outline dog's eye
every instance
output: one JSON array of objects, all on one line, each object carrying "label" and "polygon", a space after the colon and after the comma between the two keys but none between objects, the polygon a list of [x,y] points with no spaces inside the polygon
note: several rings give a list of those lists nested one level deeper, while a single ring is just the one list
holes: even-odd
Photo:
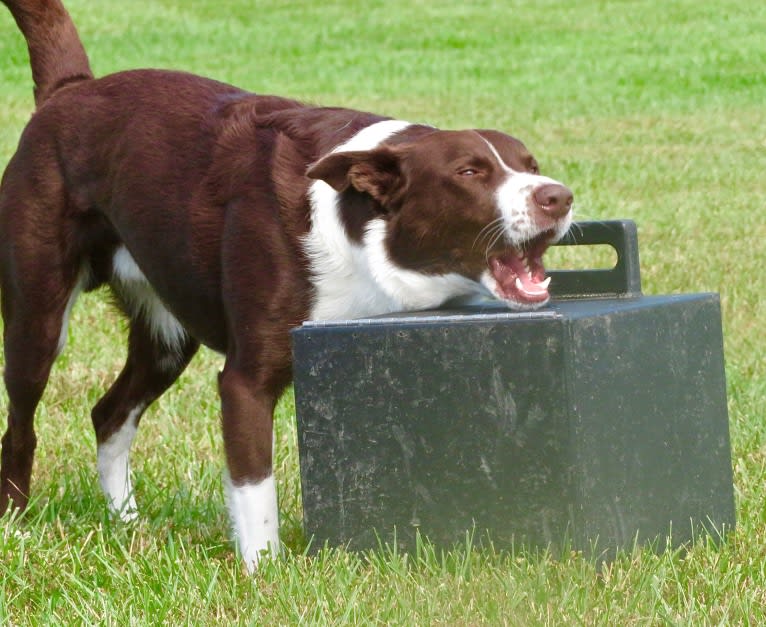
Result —
[{"label": "dog's eye", "polygon": [[530,168],[530,172],[537,175],[540,174],[540,170],[538,165],[537,163],[533,161],[530,165],[529,170]]},{"label": "dog's eye", "polygon": [[462,176],[473,176],[477,174],[478,172],[476,169],[472,168],[461,168],[463,169],[458,170],[458,174]]}]

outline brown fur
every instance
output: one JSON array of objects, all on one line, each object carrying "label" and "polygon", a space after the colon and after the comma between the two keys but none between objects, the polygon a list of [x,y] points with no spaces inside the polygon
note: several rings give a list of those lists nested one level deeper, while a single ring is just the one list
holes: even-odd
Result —
[{"label": "brown fur", "polygon": [[[302,239],[312,227],[308,190],[314,179],[323,179],[341,193],[340,216],[351,241],[361,242],[368,221],[381,216],[387,223],[387,254],[399,266],[428,275],[458,273],[477,281],[491,256],[509,246],[500,240],[490,248],[476,247],[477,238],[498,217],[494,191],[504,175],[485,138],[513,170],[537,172],[537,164],[521,142],[496,131],[447,132],[414,125],[374,151],[331,153],[332,149],[383,116],[337,108],[311,107],[286,98],[255,95],[212,80],[180,72],[136,70],[94,79],[74,26],[58,0],[6,1],[28,42],[38,108],[24,132],[0,186],[0,275],[9,412],[8,427],[2,441],[0,508],[27,506],[35,438],[32,419],[57,353],[63,319],[72,292],[83,279],[86,291],[108,282],[131,319],[127,364],[91,414],[99,443],[103,443],[124,424],[129,412],[156,399],[180,374],[201,343],[225,354],[227,362],[219,378],[226,459],[234,485],[261,480],[272,472],[272,412],[277,399],[292,378],[289,330],[308,318],[316,292]],[[124,245],[166,307],[189,333],[179,346],[170,346],[154,337],[143,314],[131,309],[129,295],[113,277],[113,255]],[[569,204],[539,207],[533,217],[541,232],[552,228],[569,210]],[[478,176],[461,176],[473,168]]]}]

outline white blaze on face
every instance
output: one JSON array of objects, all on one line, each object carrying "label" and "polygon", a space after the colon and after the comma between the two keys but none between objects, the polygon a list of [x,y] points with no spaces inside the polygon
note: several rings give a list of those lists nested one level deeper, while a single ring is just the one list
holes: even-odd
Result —
[{"label": "white blaze on face", "polygon": [[[561,185],[560,182],[546,176],[513,170],[505,162],[494,147],[487,139],[483,137],[505,174],[505,179],[498,188],[495,195],[499,214],[503,217],[505,223],[507,237],[511,243],[520,243],[531,239],[540,234],[542,230],[535,222],[534,215],[537,209],[533,196],[534,191],[542,185],[551,184]],[[555,230],[557,238],[561,237],[569,229],[571,218],[571,211],[566,218],[560,221]]]}]

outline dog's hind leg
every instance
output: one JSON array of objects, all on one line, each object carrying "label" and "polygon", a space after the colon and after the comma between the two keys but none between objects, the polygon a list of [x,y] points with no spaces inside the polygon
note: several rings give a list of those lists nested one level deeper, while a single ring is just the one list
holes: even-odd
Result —
[{"label": "dog's hind leg", "polygon": [[133,319],[130,328],[127,359],[123,369],[113,384],[92,410],[92,419],[97,439],[97,463],[100,483],[112,510],[124,520],[130,520],[136,517],[136,506],[132,491],[129,464],[129,450],[136,432],[139,421],[145,409],[176,381],[198,349],[198,342],[185,335],[172,345],[157,335],[141,316]]},{"label": "dog's hind leg", "polygon": [[2,267],[2,308],[4,323],[4,349],[5,361],[4,378],[8,396],[8,417],[7,428],[2,439],[2,452],[0,456],[0,514],[11,506],[22,510],[27,506],[36,439],[34,428],[34,415],[47,383],[52,365],[64,345],[69,312],[82,286],[81,273],[77,274],[77,265],[64,263],[54,255],[38,254],[26,256],[23,251],[30,249],[19,245],[15,250],[5,246]]}]

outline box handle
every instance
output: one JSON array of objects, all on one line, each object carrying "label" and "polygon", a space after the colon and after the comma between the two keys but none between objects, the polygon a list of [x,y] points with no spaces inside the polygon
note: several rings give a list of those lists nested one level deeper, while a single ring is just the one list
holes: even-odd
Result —
[{"label": "box handle", "polygon": [[546,273],[551,277],[550,292],[554,298],[565,299],[579,297],[613,296],[636,297],[641,296],[641,287],[637,229],[636,224],[631,220],[612,220],[608,221],[590,221],[573,223],[569,231],[556,245],[569,246],[592,245],[609,245],[616,251],[617,257],[616,265],[610,269],[553,270]]}]

